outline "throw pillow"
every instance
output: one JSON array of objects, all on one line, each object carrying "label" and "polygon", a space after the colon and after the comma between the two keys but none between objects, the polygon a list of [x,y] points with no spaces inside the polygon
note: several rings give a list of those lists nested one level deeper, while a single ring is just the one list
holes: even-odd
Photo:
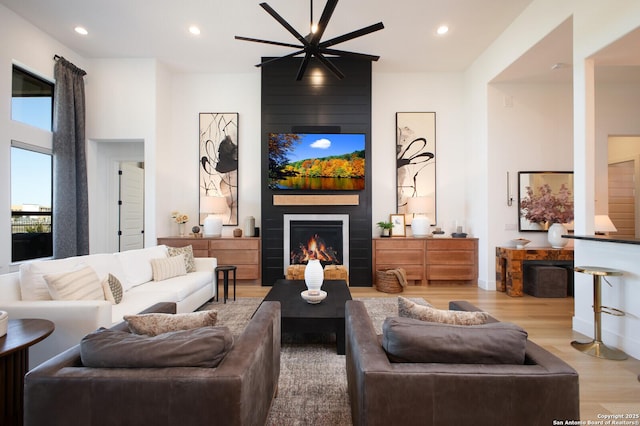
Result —
[{"label": "throw pillow", "polygon": [[84,337],[80,345],[81,363],[86,367],[101,368],[153,368],[176,367],[203,367],[207,368],[216,367],[233,346],[233,336],[227,327],[203,327],[197,329],[176,331],[152,337],[133,334],[127,332],[107,329],[102,328]]},{"label": "throw pillow", "polygon": [[105,298],[107,300],[113,304],[118,304],[122,301],[123,295],[123,289],[122,285],[118,279],[113,275],[110,272],[103,280],[101,284],[102,286]]},{"label": "throw pillow", "polygon": [[22,263],[20,264],[19,269],[20,284],[21,300],[52,300],[44,275],[57,273],[68,272],[76,269],[80,266],[85,265],[75,257],[70,258],[51,260],[38,260]]},{"label": "throw pillow", "polygon": [[105,300],[104,293],[99,278],[93,269],[89,266],[85,266],[73,271],[54,274],[43,275],[52,298],[55,300]]},{"label": "throw pillow", "polygon": [[189,313],[175,314],[155,313],[132,315],[125,315],[123,318],[127,323],[131,332],[137,334],[143,334],[153,336],[173,331],[190,329],[208,326],[215,326],[217,319],[217,311],[208,310]]},{"label": "throw pillow", "polygon": [[413,306],[426,306],[433,307],[429,302],[422,299],[418,301],[414,301],[398,295],[398,316],[403,317],[412,317],[410,312]]},{"label": "throw pillow", "polygon": [[179,276],[186,275],[186,268],[184,258],[184,254],[180,255],[166,258],[152,259],[151,264],[153,279],[155,281],[160,281]]},{"label": "throw pillow", "polygon": [[187,273],[196,271],[195,263],[192,246],[189,245],[184,247],[171,247],[167,246],[168,254],[170,257],[177,256],[184,253],[184,259]]},{"label": "throw pillow", "polygon": [[476,325],[488,323],[490,316],[487,312],[477,312],[455,311],[443,310],[437,309],[431,306],[422,306],[408,299],[399,296],[399,316],[409,318],[420,320],[447,324],[464,325]]},{"label": "throw pillow", "polygon": [[388,317],[383,324],[382,345],[391,362],[399,362],[466,364],[524,364],[527,336],[527,332],[515,324],[499,322],[480,325],[465,326],[427,322],[415,319],[396,317]]},{"label": "throw pillow", "polygon": [[167,258],[167,250],[165,245],[159,245],[140,249],[128,250],[114,254],[118,262],[123,273],[123,277],[117,276],[123,279],[122,283],[124,287],[125,291],[137,286],[153,280],[153,273],[151,265],[151,259]]}]

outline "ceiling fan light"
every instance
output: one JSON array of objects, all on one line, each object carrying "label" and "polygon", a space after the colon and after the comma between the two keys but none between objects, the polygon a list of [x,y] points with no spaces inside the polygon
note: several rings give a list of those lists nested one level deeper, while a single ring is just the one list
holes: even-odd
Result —
[{"label": "ceiling fan light", "polygon": [[314,28],[313,9],[313,4],[311,0],[310,34],[305,36],[299,33],[281,16],[265,2],[259,3],[261,7],[285,28],[289,33],[295,37],[300,44],[293,44],[245,37],[235,36],[236,39],[294,48],[294,52],[280,57],[264,61],[256,66],[263,66],[276,60],[293,57],[304,54],[304,58],[301,63],[296,78],[299,82],[302,79],[312,58],[316,58],[339,79],[343,79],[344,75],[327,57],[347,57],[372,61],[377,61],[379,56],[364,54],[333,49],[335,45],[366,35],[384,28],[382,22],[359,29],[325,41],[321,40],[327,25],[337,5],[338,0],[327,0],[320,19],[317,23],[317,29]]}]

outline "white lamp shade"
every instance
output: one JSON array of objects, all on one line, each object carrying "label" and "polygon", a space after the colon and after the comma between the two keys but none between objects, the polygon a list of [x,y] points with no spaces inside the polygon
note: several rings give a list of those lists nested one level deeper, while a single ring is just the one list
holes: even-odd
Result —
[{"label": "white lamp shade", "polygon": [[208,214],[203,223],[203,234],[207,237],[221,237],[223,222],[220,214],[225,212],[227,208],[226,197],[204,196],[200,200],[200,212]]},{"label": "white lamp shade", "polygon": [[224,213],[227,208],[227,203],[225,197],[210,196],[203,196],[200,200],[200,212],[209,214]]},{"label": "white lamp shade", "polygon": [[407,212],[415,214],[427,214],[429,210],[429,198],[425,196],[419,196],[413,197],[408,199],[407,204]]},{"label": "white lamp shade", "polygon": [[617,232],[617,229],[611,220],[608,215],[595,215],[594,228],[595,232],[601,233],[608,232]]}]

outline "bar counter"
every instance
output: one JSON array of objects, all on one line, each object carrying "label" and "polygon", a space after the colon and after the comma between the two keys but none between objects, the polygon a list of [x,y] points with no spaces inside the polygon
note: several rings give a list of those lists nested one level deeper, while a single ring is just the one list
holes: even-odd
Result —
[{"label": "bar counter", "polygon": [[640,239],[634,238],[624,238],[612,236],[602,235],[579,235],[570,234],[566,235],[563,235],[562,238],[592,241],[601,242],[618,243],[625,244],[640,245]]}]

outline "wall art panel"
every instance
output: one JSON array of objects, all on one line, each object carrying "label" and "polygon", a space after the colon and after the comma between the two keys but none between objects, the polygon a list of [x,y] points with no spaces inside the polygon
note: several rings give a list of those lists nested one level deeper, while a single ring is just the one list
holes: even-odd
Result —
[{"label": "wall art panel", "polygon": [[[397,112],[396,117],[396,127],[397,133],[396,144],[397,166],[397,214],[407,214],[407,202],[408,198],[419,196],[429,197],[430,211],[426,212],[433,225],[437,224],[436,192],[436,112]],[[407,215],[407,224],[411,224],[411,215]]]},{"label": "wall art panel", "polygon": [[[203,196],[216,196],[225,197],[227,202],[227,209],[223,215],[223,225],[238,226],[238,125],[239,113],[199,113],[199,199]],[[199,223],[203,224],[204,218],[208,215],[199,210]]]}]

